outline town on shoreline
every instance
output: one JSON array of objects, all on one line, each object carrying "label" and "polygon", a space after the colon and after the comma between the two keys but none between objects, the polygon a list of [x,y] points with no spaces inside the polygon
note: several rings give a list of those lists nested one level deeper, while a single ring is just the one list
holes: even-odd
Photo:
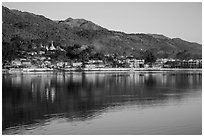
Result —
[{"label": "town on shoreline", "polygon": [[18,50],[16,56],[12,56],[12,58],[8,59],[3,59],[2,68],[2,72],[35,72],[58,71],[147,71],[151,71],[186,70],[197,70],[202,69],[202,59],[186,59],[164,58],[157,58],[153,55],[151,51],[144,52],[143,58],[137,58],[131,55],[102,54],[98,53],[92,53],[93,51],[89,46],[85,45],[75,45],[66,49],[66,50],[59,46],[55,45],[53,41],[50,45],[42,45],[42,43],[39,45],[34,45],[30,47],[30,50]]},{"label": "town on shoreline", "polygon": [[90,60],[86,62],[74,61],[69,62],[63,61],[58,61],[54,63],[48,60],[44,61],[42,65],[36,66],[38,65],[33,65],[32,62],[24,58],[20,58],[22,59],[18,59],[12,60],[10,63],[4,64],[3,63],[2,72],[8,73],[7,72],[11,73],[20,72],[40,72],[61,71],[65,71],[63,72],[72,71],[162,71],[183,70],[202,70],[202,60],[192,60],[166,59],[158,59],[153,63],[145,63],[145,59],[136,59],[132,58],[132,59],[127,58],[123,59],[115,59],[116,65],[114,66],[105,62],[102,60]]}]

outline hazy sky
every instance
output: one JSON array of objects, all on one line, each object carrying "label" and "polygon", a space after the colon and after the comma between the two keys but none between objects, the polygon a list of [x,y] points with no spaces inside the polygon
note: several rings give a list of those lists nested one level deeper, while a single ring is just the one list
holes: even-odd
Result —
[{"label": "hazy sky", "polygon": [[162,34],[168,37],[173,38],[178,37],[188,41],[202,43],[202,2],[192,3],[188,2],[182,3],[176,3],[178,2],[170,3],[148,3],[150,2],[142,3],[135,2],[131,3],[87,3],[89,2],[83,3],[64,3],[61,2],[57,3],[52,2],[48,3],[36,2],[36,3],[8,2],[2,4],[7,7],[12,9],[16,9],[42,15],[53,20],[63,20],[69,17],[76,18],[83,18],[91,21],[99,25],[108,29],[113,30],[122,31],[128,33],[149,33]]}]

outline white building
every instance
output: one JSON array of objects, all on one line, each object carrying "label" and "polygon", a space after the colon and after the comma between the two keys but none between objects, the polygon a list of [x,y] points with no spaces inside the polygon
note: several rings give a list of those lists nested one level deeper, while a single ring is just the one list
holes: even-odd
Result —
[{"label": "white building", "polygon": [[53,40],[52,43],[49,49],[50,50],[56,50],[55,46],[54,48]]},{"label": "white building", "polygon": [[81,67],[82,66],[82,62],[73,62],[72,65],[74,67]]},{"label": "white building", "polygon": [[11,63],[12,66],[21,66],[22,64],[20,60],[16,59],[14,60],[12,60]]},{"label": "white building", "polygon": [[87,68],[104,68],[105,66],[104,62],[101,60],[88,60],[90,61],[86,63],[85,66]]},{"label": "white building", "polygon": [[131,68],[142,68],[140,67],[144,66],[144,60],[131,59],[127,59],[127,62]]}]

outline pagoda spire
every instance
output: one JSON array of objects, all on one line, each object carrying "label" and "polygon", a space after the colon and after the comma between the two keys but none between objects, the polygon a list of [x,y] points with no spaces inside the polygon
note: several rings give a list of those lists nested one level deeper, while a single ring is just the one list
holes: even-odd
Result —
[{"label": "pagoda spire", "polygon": [[51,43],[50,50],[56,50],[55,46],[54,48],[53,40]]}]

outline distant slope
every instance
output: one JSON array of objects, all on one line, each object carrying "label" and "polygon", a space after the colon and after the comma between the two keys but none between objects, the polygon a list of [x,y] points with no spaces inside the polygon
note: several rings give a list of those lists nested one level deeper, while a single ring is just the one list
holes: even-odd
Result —
[{"label": "distant slope", "polygon": [[41,15],[36,15],[31,13],[18,11],[16,10],[11,10],[5,7],[2,7],[2,40],[9,43],[13,37],[18,36],[24,40],[33,42],[40,41],[44,44],[49,44],[52,40],[60,45],[64,47],[71,46],[75,44],[86,45],[94,47],[94,50],[106,54],[111,53],[115,53],[121,55],[133,55],[136,57],[141,58],[142,54],[145,50],[151,50],[158,58],[165,57],[171,57],[176,58],[176,55],[180,52],[188,52],[189,58],[202,58],[202,47],[200,44],[188,42],[178,38],[171,39],[167,37],[162,35],[152,34],[128,34],[121,32],[111,31],[84,19],[75,19],[69,18],[63,21],[53,21]]}]

